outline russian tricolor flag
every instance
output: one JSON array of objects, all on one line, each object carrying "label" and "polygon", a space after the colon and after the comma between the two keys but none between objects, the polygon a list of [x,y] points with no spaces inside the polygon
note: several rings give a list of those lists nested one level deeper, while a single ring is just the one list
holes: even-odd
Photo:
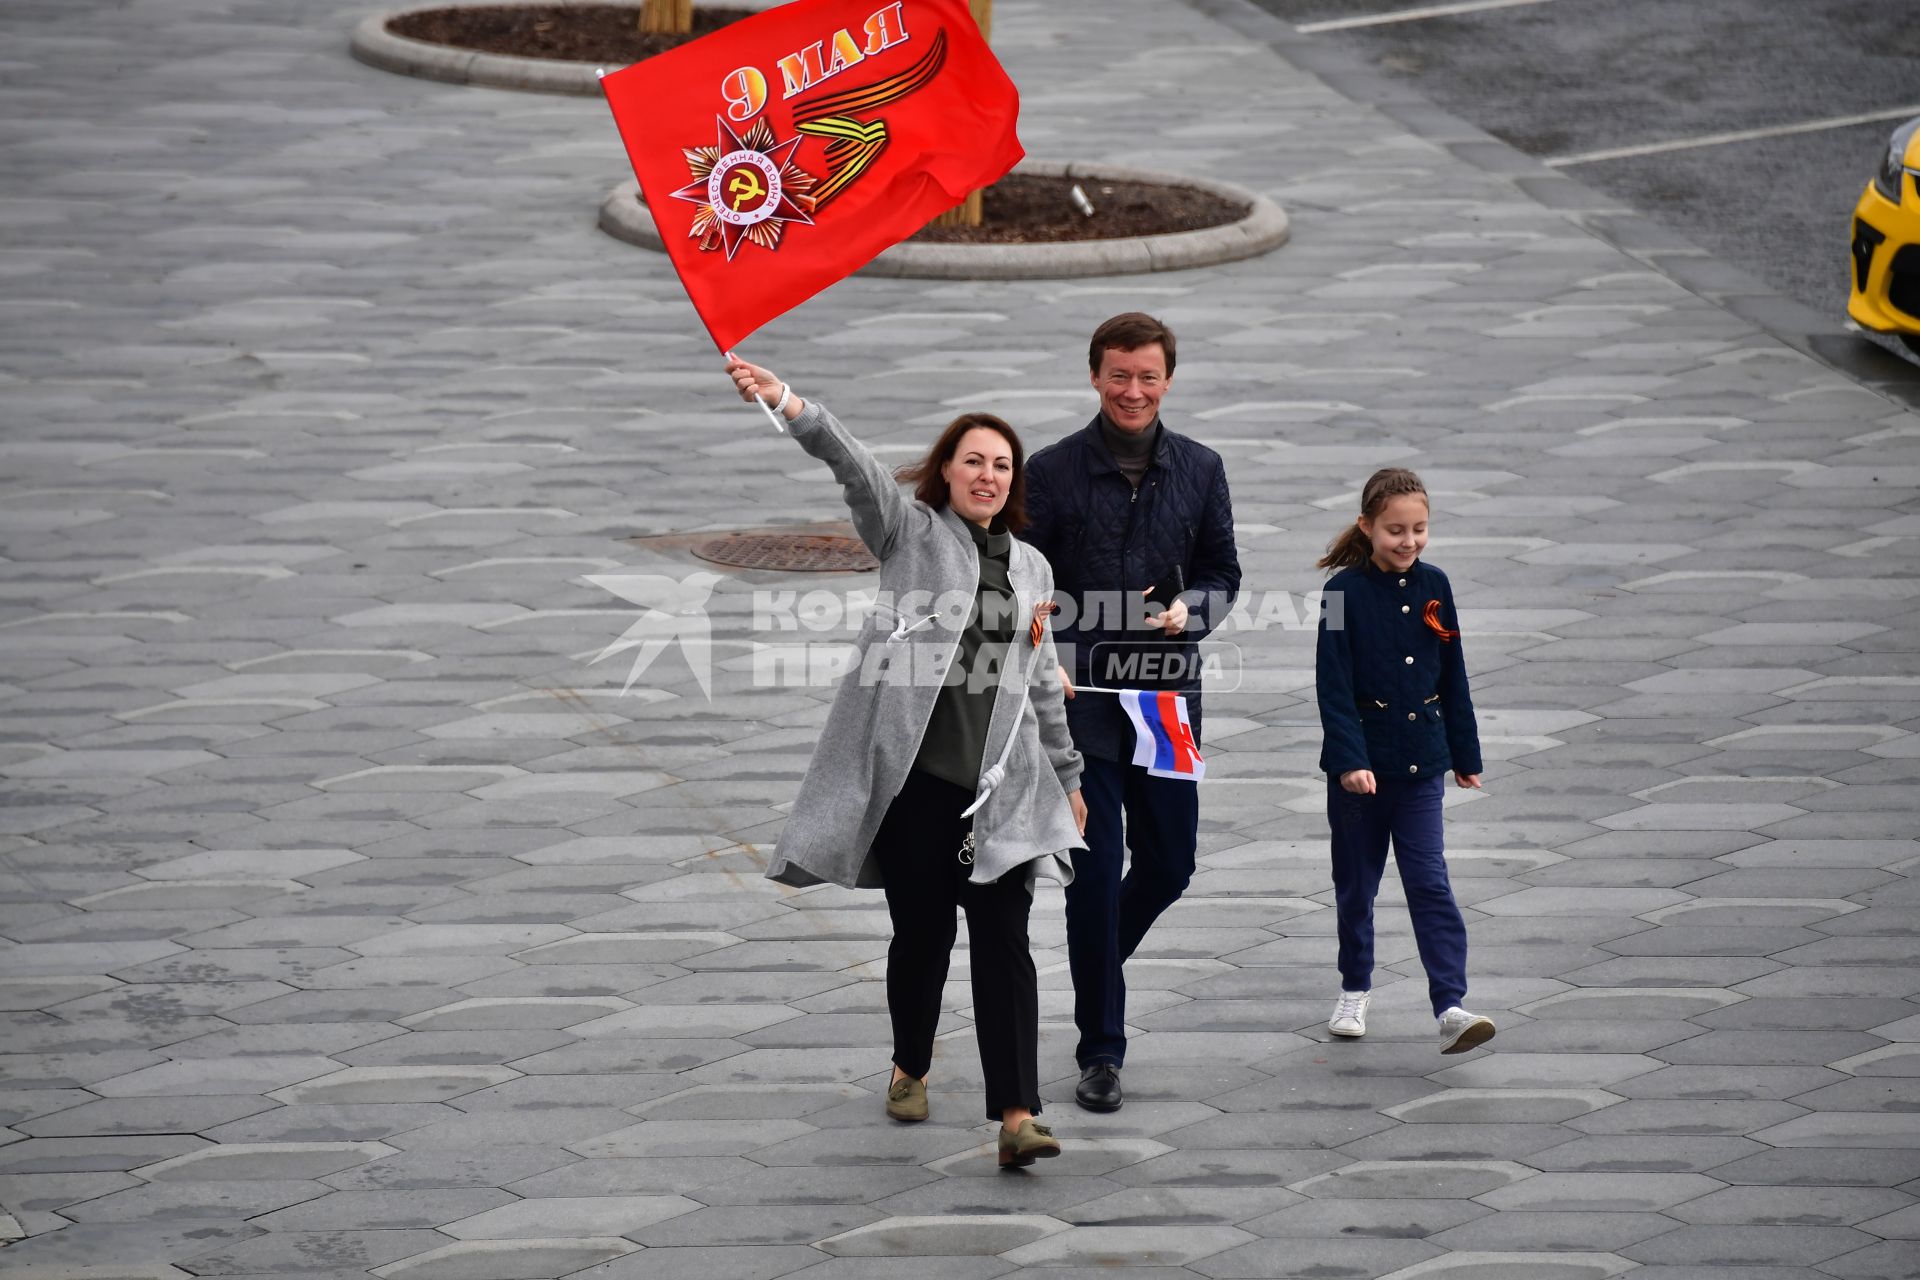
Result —
[{"label": "russian tricolor flag", "polygon": [[1131,763],[1146,767],[1151,776],[1199,781],[1204,777],[1205,765],[1193,737],[1183,695],[1165,691],[1119,690],[1118,696],[1136,731],[1136,745]]}]

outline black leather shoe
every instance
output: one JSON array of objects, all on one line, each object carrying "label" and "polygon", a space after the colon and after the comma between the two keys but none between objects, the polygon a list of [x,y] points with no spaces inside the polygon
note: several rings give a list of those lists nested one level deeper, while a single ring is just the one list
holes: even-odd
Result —
[{"label": "black leather shoe", "polygon": [[1110,1063],[1096,1063],[1085,1068],[1076,1089],[1076,1102],[1084,1109],[1097,1112],[1112,1112],[1122,1108],[1123,1094],[1120,1082],[1120,1068]]}]

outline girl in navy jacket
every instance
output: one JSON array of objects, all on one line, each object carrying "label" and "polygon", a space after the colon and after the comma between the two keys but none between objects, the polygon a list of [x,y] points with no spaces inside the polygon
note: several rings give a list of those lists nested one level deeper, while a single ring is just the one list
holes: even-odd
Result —
[{"label": "girl in navy jacket", "polygon": [[1316,688],[1324,734],[1320,766],[1327,773],[1341,991],[1327,1029],[1338,1037],[1364,1036],[1373,961],[1373,906],[1391,844],[1401,877],[1444,1053],[1462,1053],[1495,1035],[1491,1019],[1465,1011],[1467,938],[1464,923],[1452,894],[1444,856],[1442,805],[1446,772],[1462,787],[1479,788],[1482,763],[1453,596],[1445,574],[1418,559],[1428,542],[1430,506],[1422,480],[1408,469],[1387,468],[1374,473],[1362,491],[1360,516],[1330,546],[1318,567],[1335,570],[1324,591],[1318,643]]}]

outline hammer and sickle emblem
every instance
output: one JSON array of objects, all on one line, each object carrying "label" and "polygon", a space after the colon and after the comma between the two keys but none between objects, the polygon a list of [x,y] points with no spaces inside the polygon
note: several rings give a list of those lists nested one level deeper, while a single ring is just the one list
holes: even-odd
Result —
[{"label": "hammer and sickle emblem", "polygon": [[744,204],[763,198],[767,193],[755,174],[744,170],[736,173],[731,179],[728,185],[728,192],[733,198],[732,207],[737,213]]}]

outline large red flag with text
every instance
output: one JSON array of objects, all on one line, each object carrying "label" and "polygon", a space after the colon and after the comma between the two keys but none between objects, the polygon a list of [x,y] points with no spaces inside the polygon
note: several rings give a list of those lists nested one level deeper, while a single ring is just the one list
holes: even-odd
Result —
[{"label": "large red flag with text", "polygon": [[963,0],[795,0],[608,75],[601,83],[670,259],[711,336],[723,352],[764,324],[843,278],[1010,169],[1024,155],[1016,135],[1018,92],[988,47]]}]

